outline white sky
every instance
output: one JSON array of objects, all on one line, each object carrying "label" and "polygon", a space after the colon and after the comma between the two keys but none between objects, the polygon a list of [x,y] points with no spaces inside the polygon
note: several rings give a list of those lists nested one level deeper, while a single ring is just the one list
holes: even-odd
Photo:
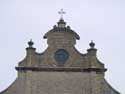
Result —
[{"label": "white sky", "polygon": [[106,73],[106,78],[111,85],[117,90],[123,94],[125,94],[125,59],[124,61],[125,55],[125,1],[123,0],[0,0],[0,58],[0,76],[0,91],[1,91],[9,86],[15,79],[17,75],[16,70],[13,68],[18,65],[18,62],[22,60],[25,56],[25,49],[27,46],[27,41],[28,41],[32,38],[35,43],[34,47],[36,47],[38,52],[40,52],[44,51],[47,46],[46,44],[46,40],[43,39],[43,35],[54,26],[59,19],[60,17],[57,12],[62,8],[68,13],[64,16],[64,18],[68,25],[79,34],[81,38],[77,43],[76,47],[80,52],[85,53],[89,46],[88,45],[91,39],[92,40],[96,43],[96,47],[98,50],[98,56],[99,60],[103,62],[108,70]]}]

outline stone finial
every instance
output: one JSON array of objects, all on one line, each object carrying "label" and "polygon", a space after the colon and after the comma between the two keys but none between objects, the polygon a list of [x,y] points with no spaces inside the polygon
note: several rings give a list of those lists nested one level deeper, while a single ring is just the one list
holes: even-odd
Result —
[{"label": "stone finial", "polygon": [[54,24],[53,29],[56,29],[58,27],[55,25]]},{"label": "stone finial", "polygon": [[28,43],[29,47],[31,47],[32,48],[34,43],[32,42],[32,38]]},{"label": "stone finial", "polygon": [[65,28],[66,24],[66,21],[65,23],[64,19],[61,18],[58,23],[58,27],[61,28]]},{"label": "stone finial", "polygon": [[95,55],[96,55],[96,53],[97,49],[95,47],[94,49],[95,43],[93,41],[92,39],[91,42],[89,44],[90,48],[88,50],[87,48],[88,54]]},{"label": "stone finial", "polygon": [[67,29],[70,30],[70,26],[67,26]]},{"label": "stone finial", "polygon": [[32,38],[28,43],[29,47],[26,48],[27,54],[27,56],[33,55],[35,52],[36,48],[33,47],[33,43],[34,44],[32,40]]},{"label": "stone finial", "polygon": [[91,42],[89,44],[90,48],[94,48],[95,44],[92,39]]}]

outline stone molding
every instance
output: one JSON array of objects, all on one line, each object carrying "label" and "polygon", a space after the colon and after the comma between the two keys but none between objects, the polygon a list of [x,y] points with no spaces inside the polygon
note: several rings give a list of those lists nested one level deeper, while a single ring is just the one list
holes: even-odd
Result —
[{"label": "stone molding", "polygon": [[19,70],[27,71],[25,70],[38,71],[43,71],[52,72],[50,71],[55,72],[91,72],[104,73],[106,71],[108,70],[104,68],[105,69],[97,68],[87,68],[73,67],[72,68],[70,67],[65,68],[67,67],[56,67],[58,68],[54,67],[16,67],[16,70],[21,71]]}]

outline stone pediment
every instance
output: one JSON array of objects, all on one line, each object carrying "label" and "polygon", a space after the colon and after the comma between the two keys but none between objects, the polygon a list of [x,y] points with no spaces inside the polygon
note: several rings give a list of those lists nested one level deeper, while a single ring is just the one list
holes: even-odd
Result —
[{"label": "stone pediment", "polygon": [[29,46],[26,50],[26,57],[20,62],[16,68],[18,72],[18,76],[14,83],[5,90],[2,92],[0,94],[120,94],[120,93],[113,89],[104,78],[106,70],[107,70],[104,65],[104,64],[99,61],[96,54],[97,54],[97,49],[95,48],[95,44],[92,40],[90,43],[90,47],[91,48],[87,49],[87,53],[81,54],[83,53],[78,52],[76,48],[75,49],[76,39],[80,39],[79,35],[68,26],[66,26],[66,21],[65,23],[63,19],[59,19],[61,20],[57,23],[58,25],[53,27],[53,29],[46,33],[43,37],[47,39],[48,48],[42,53],[40,53],[36,52],[36,48],[33,47],[34,42],[33,44],[32,40],[28,42]]}]

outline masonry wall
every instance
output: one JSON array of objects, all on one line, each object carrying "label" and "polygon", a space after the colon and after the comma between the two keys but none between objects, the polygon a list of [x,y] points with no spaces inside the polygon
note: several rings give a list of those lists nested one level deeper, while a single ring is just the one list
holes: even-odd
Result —
[{"label": "masonry wall", "polygon": [[2,92],[0,94],[118,94],[109,87],[108,84],[105,83],[103,79],[101,80],[102,75],[94,73],[82,72],[49,72],[31,71],[20,71],[17,79],[9,88]]}]

